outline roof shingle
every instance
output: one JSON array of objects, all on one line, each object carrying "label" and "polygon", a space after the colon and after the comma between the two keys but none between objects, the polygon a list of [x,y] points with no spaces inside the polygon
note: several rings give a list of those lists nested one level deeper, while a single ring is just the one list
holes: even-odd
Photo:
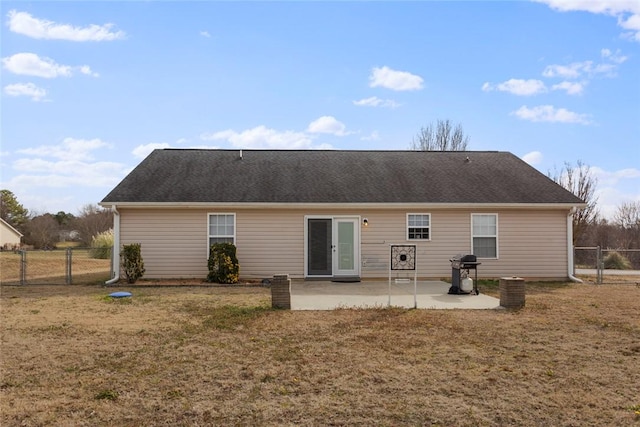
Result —
[{"label": "roof shingle", "polygon": [[583,204],[580,199],[511,153],[506,152],[374,151],[293,150],[242,150],[242,159],[239,150],[164,149],[154,151],[145,159],[102,200],[102,204],[136,203],[244,203],[248,202],[283,203],[472,203],[493,204],[517,203],[536,204]]}]

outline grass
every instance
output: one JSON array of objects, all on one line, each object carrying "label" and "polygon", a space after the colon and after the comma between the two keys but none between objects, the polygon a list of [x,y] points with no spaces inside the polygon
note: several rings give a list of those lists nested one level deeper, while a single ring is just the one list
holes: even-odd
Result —
[{"label": "grass", "polygon": [[605,286],[527,283],[527,304],[523,310],[461,310],[343,309],[327,312],[296,312],[271,309],[269,290],[259,287],[143,287],[130,289],[134,297],[121,301],[105,297],[115,289],[92,286],[33,286],[0,288],[0,322],[2,345],[0,372],[0,425],[108,425],[131,426],[245,425],[427,425],[434,426],[555,425],[640,425],[640,288],[624,285]]}]

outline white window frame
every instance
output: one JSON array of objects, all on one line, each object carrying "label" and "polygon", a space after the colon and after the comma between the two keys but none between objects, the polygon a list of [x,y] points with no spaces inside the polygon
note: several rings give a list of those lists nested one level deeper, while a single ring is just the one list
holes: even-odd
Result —
[{"label": "white window frame", "polygon": [[[232,239],[232,244],[236,245],[236,235],[237,231],[236,220],[236,214],[232,212],[208,212],[207,215],[207,252],[208,254],[210,249],[211,243],[211,238],[228,238]],[[210,234],[211,230],[211,216],[233,216],[233,235],[214,235]]]},{"label": "white window frame", "polygon": [[[471,253],[477,256],[477,258],[488,259],[499,259],[499,218],[497,213],[472,213],[470,218],[471,244]],[[474,238],[495,238],[495,243],[496,253],[495,257],[481,257],[474,253]],[[495,217],[495,235],[491,234],[474,234],[474,218],[482,216],[491,216]]]},{"label": "white window frame", "polygon": [[[431,241],[432,237],[432,221],[430,213],[406,213],[406,240],[408,241],[417,242],[421,241],[425,242],[427,241]],[[414,216],[419,215],[428,217],[428,221],[429,223],[428,227],[411,227],[409,224],[409,219],[412,215]],[[409,233],[410,228],[428,228],[428,233],[429,237],[427,239],[421,238],[410,238],[410,231]]]}]

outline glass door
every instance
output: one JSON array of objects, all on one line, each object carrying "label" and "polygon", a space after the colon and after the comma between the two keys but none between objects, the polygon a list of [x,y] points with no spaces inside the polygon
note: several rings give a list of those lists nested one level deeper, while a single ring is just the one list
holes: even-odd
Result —
[{"label": "glass door", "polygon": [[310,218],[308,221],[308,244],[307,251],[308,263],[307,274],[310,276],[331,276],[333,272],[332,230],[332,218]]},{"label": "glass door", "polygon": [[359,276],[359,244],[357,235],[359,219],[347,218],[336,218],[334,221],[334,240],[336,244],[334,248],[334,270],[333,272],[334,276]]}]

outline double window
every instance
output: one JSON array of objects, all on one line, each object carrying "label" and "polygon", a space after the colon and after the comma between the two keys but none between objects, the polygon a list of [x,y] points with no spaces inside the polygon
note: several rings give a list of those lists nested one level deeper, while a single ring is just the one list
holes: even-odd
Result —
[{"label": "double window", "polygon": [[431,227],[430,214],[422,214],[408,213],[407,216],[407,240],[430,240],[430,231]]},{"label": "double window", "polygon": [[498,219],[497,214],[472,214],[471,217],[473,254],[480,258],[498,258],[498,241],[497,237],[498,223]]},{"label": "double window", "polygon": [[230,243],[235,244],[235,231],[236,227],[235,220],[235,214],[231,213],[217,213],[208,215],[208,236],[209,246],[216,243]]}]

